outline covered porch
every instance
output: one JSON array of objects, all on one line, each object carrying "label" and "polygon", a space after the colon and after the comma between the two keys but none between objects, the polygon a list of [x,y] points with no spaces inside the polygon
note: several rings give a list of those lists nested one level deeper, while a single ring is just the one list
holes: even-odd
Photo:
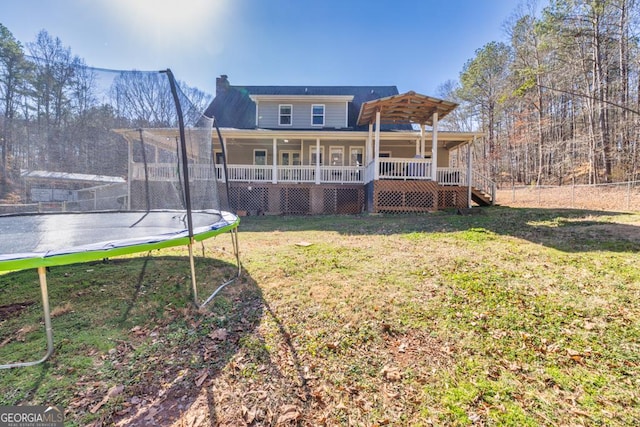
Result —
[{"label": "covered porch", "polygon": [[218,180],[233,182],[262,183],[365,184],[377,180],[433,181],[445,185],[466,185],[470,182],[469,169],[463,159],[467,158],[466,150],[479,133],[442,132],[438,135],[434,132],[399,131],[393,132],[331,131],[322,133],[310,131],[291,131],[283,132],[261,129],[249,130],[221,129],[227,158],[226,175],[222,162],[222,150],[216,150]]}]

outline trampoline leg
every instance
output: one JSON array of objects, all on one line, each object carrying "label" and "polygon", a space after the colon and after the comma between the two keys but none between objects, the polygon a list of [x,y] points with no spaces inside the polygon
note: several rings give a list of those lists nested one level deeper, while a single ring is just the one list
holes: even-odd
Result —
[{"label": "trampoline leg", "polygon": [[237,232],[237,228],[235,228],[230,231],[232,240],[232,244],[237,264],[237,272],[235,276],[226,282],[220,285],[199,307],[201,308],[207,305],[223,288],[232,283],[240,277],[241,271],[241,265],[239,253],[239,248]]},{"label": "trampoline leg", "polygon": [[195,266],[193,252],[193,246],[194,242],[192,238],[188,246],[190,265],[193,297],[195,305],[198,306],[198,300],[197,283],[195,270]]},{"label": "trampoline leg", "polygon": [[19,367],[26,367],[39,364],[47,360],[52,354],[54,350],[53,341],[53,335],[50,312],[48,290],[46,276],[46,267],[38,267],[38,273],[40,284],[43,308],[44,314],[45,330],[47,341],[47,352],[40,360],[29,362],[24,362],[0,365],[0,369]]}]

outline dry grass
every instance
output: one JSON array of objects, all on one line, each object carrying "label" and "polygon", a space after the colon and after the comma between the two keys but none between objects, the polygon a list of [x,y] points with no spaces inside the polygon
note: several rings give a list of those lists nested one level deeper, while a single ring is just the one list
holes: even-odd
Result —
[{"label": "dry grass", "polygon": [[[240,236],[244,273],[242,282],[228,287],[204,313],[185,309],[185,300],[175,301],[176,284],[187,275],[189,269],[157,262],[141,269],[139,261],[128,261],[113,267],[130,268],[128,274],[110,280],[122,285],[116,294],[113,286],[86,283],[79,269],[71,272],[82,298],[70,298],[73,310],[53,320],[57,322],[84,315],[82,303],[94,292],[102,298],[124,298],[131,303],[111,311],[115,321],[92,319],[92,324],[76,321],[98,335],[109,329],[107,345],[101,346],[86,339],[78,350],[71,345],[81,339],[70,334],[47,366],[16,372],[0,380],[3,404],[48,402],[66,406],[71,423],[101,425],[237,426],[242,425],[413,425],[603,425],[622,426],[640,424],[640,270],[638,262],[640,215],[589,211],[494,208],[480,215],[460,216],[445,212],[421,216],[243,217]],[[66,380],[65,393],[47,383]],[[119,323],[125,310],[130,316],[126,323]]]},{"label": "dry grass", "polygon": [[624,183],[620,184],[585,185],[545,186],[538,187],[534,186],[503,188],[497,191],[497,203],[504,206],[519,207],[536,207],[548,209],[559,209],[563,208],[611,211],[634,212],[640,211],[640,187]]}]

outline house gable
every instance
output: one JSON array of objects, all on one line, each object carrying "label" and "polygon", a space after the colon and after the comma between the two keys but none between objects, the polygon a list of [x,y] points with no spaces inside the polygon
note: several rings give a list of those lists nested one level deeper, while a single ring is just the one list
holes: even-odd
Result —
[{"label": "house gable", "polygon": [[251,100],[256,104],[256,124],[257,128],[278,129],[284,128],[301,129],[320,129],[324,128],[339,129],[348,128],[348,104],[353,100],[353,96],[335,95],[320,96],[316,95],[250,95]]}]

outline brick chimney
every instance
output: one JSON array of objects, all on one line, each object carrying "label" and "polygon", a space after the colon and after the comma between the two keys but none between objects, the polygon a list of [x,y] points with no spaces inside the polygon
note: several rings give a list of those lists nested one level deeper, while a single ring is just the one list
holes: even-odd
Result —
[{"label": "brick chimney", "polygon": [[228,80],[228,76],[224,74],[217,78],[216,79],[216,96],[222,94],[227,91],[230,85]]}]

